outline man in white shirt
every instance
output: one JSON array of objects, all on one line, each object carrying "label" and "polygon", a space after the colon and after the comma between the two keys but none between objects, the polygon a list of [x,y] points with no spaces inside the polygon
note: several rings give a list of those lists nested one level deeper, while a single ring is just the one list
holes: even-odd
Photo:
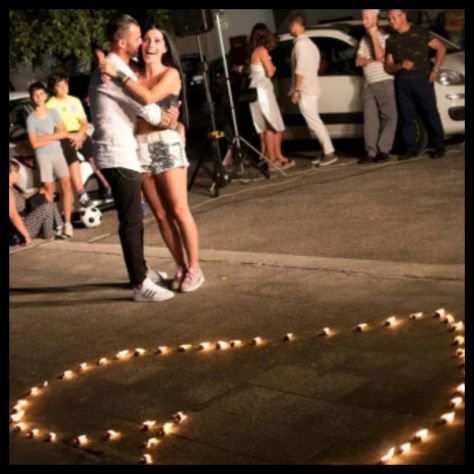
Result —
[{"label": "man in white shirt", "polygon": [[318,76],[320,61],[320,55],[319,50],[315,43],[305,35],[306,21],[303,15],[295,14],[290,17],[289,24],[289,32],[295,38],[292,55],[293,77],[292,88],[290,92],[293,104],[298,104],[301,112],[310,130],[311,134],[317,138],[323,150],[323,158],[312,161],[313,165],[325,166],[330,165],[338,161],[332,142],[326,127],[322,121],[319,114],[319,98],[321,93]]},{"label": "man in white shirt", "polygon": [[[179,111],[175,108],[165,111],[156,105],[142,106],[126,93],[123,88],[113,80],[102,78],[99,71],[95,71],[91,79],[89,94],[94,130],[95,154],[97,164],[111,186],[119,220],[119,234],[125,261],[131,284],[134,290],[134,301],[153,302],[166,300],[173,297],[174,293],[158,285],[159,277],[155,272],[147,268],[144,256],[144,235],[143,214],[141,203],[141,183],[142,177],[137,152],[138,145],[134,133],[138,114],[153,125],[160,125],[165,128],[177,119]],[[116,65],[120,73],[118,81],[125,82],[131,78],[137,78],[129,66],[130,59],[136,56],[141,43],[141,30],[135,19],[127,15],[121,15],[110,22],[107,28],[107,35],[112,47],[108,59]]]},{"label": "man in white shirt", "polygon": [[356,61],[356,65],[363,68],[365,79],[363,96],[364,110],[364,134],[366,153],[359,161],[360,164],[374,162],[386,161],[393,146],[397,125],[398,117],[394,81],[394,77],[385,71],[385,45],[389,35],[378,28],[378,20],[379,10],[373,9],[362,10],[363,23],[367,33],[360,41]]}]

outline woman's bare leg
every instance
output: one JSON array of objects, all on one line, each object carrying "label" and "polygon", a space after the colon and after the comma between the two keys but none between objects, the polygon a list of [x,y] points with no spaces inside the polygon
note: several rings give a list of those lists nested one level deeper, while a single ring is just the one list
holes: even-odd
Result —
[{"label": "woman's bare leg", "polygon": [[200,270],[199,259],[199,237],[197,227],[188,204],[187,181],[187,168],[176,168],[156,176],[159,186],[160,192],[165,197],[166,205],[171,211],[178,225],[180,230],[189,264],[189,269],[193,272]]},{"label": "woman's bare leg", "polygon": [[143,174],[142,188],[143,194],[154,215],[163,239],[177,265],[186,268],[186,264],[182,247],[179,233],[171,214],[166,209],[160,197],[154,177],[148,173]]}]

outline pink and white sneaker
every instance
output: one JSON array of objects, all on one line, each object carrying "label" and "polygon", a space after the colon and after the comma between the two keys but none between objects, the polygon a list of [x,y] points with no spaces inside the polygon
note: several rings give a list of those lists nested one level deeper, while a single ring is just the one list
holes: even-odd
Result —
[{"label": "pink and white sneaker", "polygon": [[182,266],[177,266],[175,275],[172,281],[171,282],[171,290],[175,291],[179,291],[185,277],[186,272],[185,268],[181,267]]},{"label": "pink and white sneaker", "polygon": [[192,292],[196,290],[204,284],[205,280],[204,276],[201,270],[194,271],[188,270],[186,273],[184,280],[181,285],[181,291],[185,293]]}]

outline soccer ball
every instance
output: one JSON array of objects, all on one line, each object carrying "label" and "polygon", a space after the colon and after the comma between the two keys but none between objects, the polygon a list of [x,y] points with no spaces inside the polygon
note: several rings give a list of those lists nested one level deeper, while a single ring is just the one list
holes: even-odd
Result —
[{"label": "soccer ball", "polygon": [[97,227],[101,224],[102,220],[102,212],[98,208],[94,207],[91,207],[80,210],[80,219],[84,226],[88,228],[92,228]]}]

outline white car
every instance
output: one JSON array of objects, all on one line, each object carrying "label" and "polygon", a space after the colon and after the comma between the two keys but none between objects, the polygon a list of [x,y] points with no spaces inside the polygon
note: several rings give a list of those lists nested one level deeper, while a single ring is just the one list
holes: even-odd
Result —
[{"label": "white car", "polygon": [[[359,41],[366,32],[360,21],[346,21],[326,24],[307,30],[305,34],[316,43],[321,53],[321,62],[319,74],[321,87],[320,108],[321,116],[332,138],[358,138],[363,136],[363,113],[362,90],[364,81],[362,69],[355,66],[356,55]],[[435,87],[438,107],[446,137],[465,134],[465,53],[455,45],[433,33],[438,38],[447,46],[448,52],[441,72]],[[279,36],[280,41],[278,46],[272,53],[273,61],[277,69],[275,87],[286,127],[285,139],[301,139],[310,138],[309,132],[297,106],[293,105],[288,95],[291,85],[291,53],[293,46],[293,38],[288,33]],[[417,148],[420,152],[426,147],[428,139],[427,132],[422,122],[418,120]],[[381,22],[381,27],[389,29],[387,22]]]},{"label": "white car", "polygon": [[[26,130],[26,120],[28,116],[33,110],[28,92],[9,92],[9,156],[17,161],[20,165],[20,179],[18,186],[24,191],[28,193],[34,191],[40,186],[40,182],[34,158],[34,152],[29,143]],[[80,169],[82,181],[85,189],[93,199],[94,205],[100,208],[111,205],[110,199],[104,200],[100,198],[100,188],[99,183],[89,162],[79,153],[78,154],[80,161]]]}]

